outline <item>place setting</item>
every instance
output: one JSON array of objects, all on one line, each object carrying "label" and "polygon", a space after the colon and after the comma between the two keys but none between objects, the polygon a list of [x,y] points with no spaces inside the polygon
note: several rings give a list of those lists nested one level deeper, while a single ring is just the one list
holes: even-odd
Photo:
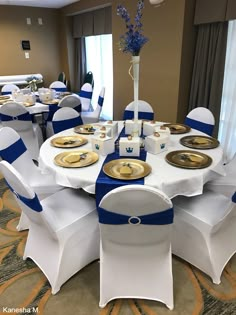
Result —
[{"label": "place setting", "polygon": [[92,151],[84,150],[79,150],[77,151],[63,152],[55,156],[54,161],[55,164],[62,167],[69,168],[80,168],[91,165],[98,161],[99,157],[97,153]]},{"label": "place setting", "polygon": [[170,130],[171,134],[182,134],[190,132],[191,128],[188,126],[184,124],[174,123],[170,123],[166,124],[163,124],[164,127],[168,127]]},{"label": "place setting", "polygon": [[72,135],[70,136],[62,136],[53,138],[50,142],[52,146],[60,148],[70,148],[79,147],[87,143],[88,141],[87,139],[81,136],[77,135]]},{"label": "place setting", "polygon": [[187,136],[180,139],[180,143],[184,146],[191,148],[198,149],[212,149],[218,147],[220,143],[217,139],[211,137],[198,135],[190,135],[192,136]]},{"label": "place setting", "polygon": [[85,125],[80,125],[75,127],[74,130],[74,132],[81,134],[94,134],[96,130],[100,128],[100,124],[83,124]]},{"label": "place setting", "polygon": [[176,150],[178,151],[173,151],[168,153],[165,158],[165,159],[168,163],[172,165],[180,168],[193,169],[200,169],[205,168],[211,165],[212,161],[211,157],[201,152],[190,150]]}]

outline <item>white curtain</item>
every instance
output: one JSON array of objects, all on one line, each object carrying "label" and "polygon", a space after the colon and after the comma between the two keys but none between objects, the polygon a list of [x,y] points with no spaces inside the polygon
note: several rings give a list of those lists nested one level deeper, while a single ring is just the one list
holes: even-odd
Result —
[{"label": "white curtain", "polygon": [[223,147],[224,153],[224,162],[229,162],[233,157],[236,152],[236,20],[229,22],[226,57],[226,61],[224,79],[223,90],[220,119],[219,132],[218,138],[221,143]]},{"label": "white curtain", "polygon": [[92,101],[93,108],[95,109],[98,101],[98,97],[102,87],[105,86],[105,93],[103,107],[101,115],[101,118],[105,120],[113,120],[113,75],[112,42],[112,34],[104,35],[91,36],[85,37],[87,71],[93,72],[94,83],[94,87]]}]

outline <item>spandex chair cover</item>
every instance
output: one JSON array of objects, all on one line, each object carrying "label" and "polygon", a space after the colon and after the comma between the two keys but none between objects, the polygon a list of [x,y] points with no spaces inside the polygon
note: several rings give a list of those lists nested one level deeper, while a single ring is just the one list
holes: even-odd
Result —
[{"label": "spandex chair cover", "polygon": [[85,112],[90,110],[91,108],[91,101],[93,92],[93,88],[91,84],[89,83],[84,83],[80,90],[79,95],[81,101],[82,107],[82,111]]},{"label": "spandex chair cover", "polygon": [[60,108],[65,107],[69,107],[74,109],[79,113],[81,113],[81,102],[79,96],[75,95],[68,95],[64,97],[63,97],[59,103],[58,106]]},{"label": "spandex chair cover", "polygon": [[[154,118],[154,113],[152,108],[150,104],[145,101],[141,100],[139,100],[138,103],[138,118],[141,119],[153,120]],[[132,102],[126,106],[123,117],[123,120],[129,120],[134,118],[134,102]]]},{"label": "spandex chair cover", "polygon": [[215,120],[213,115],[211,111],[208,109],[204,107],[198,107],[189,112],[189,113],[185,119],[184,123],[190,127],[194,129],[196,129],[205,133],[209,135],[210,136],[212,135],[215,123]]},{"label": "spandex chair cover", "polygon": [[13,84],[6,84],[2,87],[1,92],[1,94],[4,95],[10,94],[14,91],[19,91],[20,89],[17,85]]},{"label": "spandex chair cover", "polygon": [[67,87],[66,84],[60,81],[55,81],[51,83],[49,87],[50,89],[54,89],[57,92],[65,92],[67,91]]},{"label": "spandex chair cover", "polygon": [[52,120],[52,124],[54,133],[57,133],[64,130],[78,126],[83,124],[80,114],[74,109],[69,107],[62,107],[64,108],[60,108],[54,115]]},{"label": "spandex chair cover", "polygon": [[99,121],[100,115],[101,113],[104,100],[105,92],[105,87],[102,87],[102,88],[99,95],[97,104],[96,109],[92,112],[83,112],[81,113],[82,119],[84,124],[91,123],[95,123]]}]

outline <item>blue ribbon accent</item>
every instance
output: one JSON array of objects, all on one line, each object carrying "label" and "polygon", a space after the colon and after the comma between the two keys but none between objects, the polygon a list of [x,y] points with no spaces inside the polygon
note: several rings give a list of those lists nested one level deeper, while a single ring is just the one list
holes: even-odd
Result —
[{"label": "blue ribbon accent", "polygon": [[79,92],[79,96],[85,98],[92,99],[92,92],[89,92],[82,90]]},{"label": "blue ribbon accent", "polygon": [[99,95],[98,104],[102,107],[103,106],[104,98],[100,96]]},{"label": "blue ribbon accent", "polygon": [[75,127],[83,124],[81,117],[82,116],[78,116],[78,117],[73,118],[60,121],[52,121],[52,122],[54,133],[57,133],[61,131]]},{"label": "blue ribbon accent", "polygon": [[232,202],[236,203],[236,192],[235,192],[232,197]]},{"label": "blue ribbon accent", "polygon": [[49,105],[48,109],[49,107],[49,110],[47,120],[48,121],[52,121],[52,120],[54,113],[60,108],[56,105]]},{"label": "blue ribbon accent", "polygon": [[[139,111],[138,114],[138,119],[140,119],[153,120],[154,118],[154,113],[152,112],[143,112]],[[134,111],[132,110],[126,110],[124,111],[123,120],[132,119],[134,118]]]},{"label": "blue ribbon accent", "polygon": [[[96,190],[96,204],[98,208],[98,206],[101,200],[105,194],[114,189],[121,186],[130,184],[132,181],[132,184],[138,184],[143,185],[144,183],[144,178],[136,179],[128,181],[125,181],[117,179],[113,179],[106,175],[103,171],[103,167],[101,167],[101,169],[96,181],[95,192]],[[119,154],[119,148],[116,147],[115,152],[108,155],[107,156],[103,164],[103,165],[107,163],[112,160],[122,158]],[[146,160],[146,156],[147,152],[144,150],[140,150],[140,156],[138,157],[128,157],[136,159],[138,158],[144,161]],[[117,140],[118,143],[119,139],[119,138],[125,135],[125,128],[123,128]]]},{"label": "blue ribbon accent", "polygon": [[0,114],[1,120],[4,121],[20,120],[21,121],[31,121],[31,116],[28,111],[27,113],[26,111],[26,113],[16,116],[12,116],[4,114]]},{"label": "blue ribbon accent", "polygon": [[190,118],[186,117],[184,123],[185,124],[194,129],[196,129],[205,133],[209,135],[210,136],[212,135],[214,127],[214,125],[209,124],[198,121]]},{"label": "blue ribbon accent", "polygon": [[7,161],[7,162],[11,164],[20,156],[25,152],[27,151],[27,149],[22,139],[20,137],[17,141],[8,147],[2,150],[0,150],[0,155],[2,159]]},{"label": "blue ribbon accent", "polygon": [[51,88],[53,89],[57,92],[66,92],[67,90],[67,88],[58,88],[54,87],[56,88]]},{"label": "blue ribbon accent", "polygon": [[74,110],[75,110],[79,113],[81,113],[82,107],[80,103],[79,106],[78,104],[75,108],[74,106]]},{"label": "blue ribbon accent", "polygon": [[174,215],[173,212],[173,208],[168,209],[160,212],[149,214],[138,216],[132,216],[111,212],[105,209],[98,206],[98,210],[99,222],[103,224],[120,225],[127,224],[136,225],[140,224],[149,225],[161,225],[172,224]]},{"label": "blue ribbon accent", "polygon": [[35,194],[34,198],[30,199],[20,195],[15,191],[14,190],[6,180],[5,180],[9,188],[15,195],[15,196],[27,206],[33,210],[37,212],[39,212],[43,211],[43,209],[37,195]]},{"label": "blue ribbon accent", "polygon": [[2,90],[1,95],[7,95],[11,94],[11,91],[3,91]]}]

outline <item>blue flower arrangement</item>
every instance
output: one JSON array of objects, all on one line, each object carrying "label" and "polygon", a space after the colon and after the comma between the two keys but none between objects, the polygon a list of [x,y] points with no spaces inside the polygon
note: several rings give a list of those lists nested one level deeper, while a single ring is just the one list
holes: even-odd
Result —
[{"label": "blue flower arrangement", "polygon": [[121,50],[126,53],[130,53],[134,56],[139,56],[140,52],[141,49],[148,40],[148,38],[143,35],[143,31],[142,28],[143,26],[141,22],[142,15],[142,11],[144,7],[144,0],[138,0],[137,5],[137,10],[135,18],[135,22],[133,25],[130,20],[130,16],[127,10],[124,6],[120,5],[117,6],[117,15],[121,16],[121,17],[125,22],[127,30],[125,34],[120,37],[120,40],[119,45]]}]

